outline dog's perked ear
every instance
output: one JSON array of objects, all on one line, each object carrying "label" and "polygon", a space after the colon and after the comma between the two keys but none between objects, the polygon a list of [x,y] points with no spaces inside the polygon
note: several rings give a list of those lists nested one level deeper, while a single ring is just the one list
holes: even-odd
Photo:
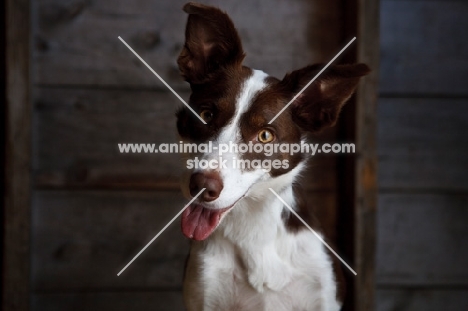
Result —
[{"label": "dog's perked ear", "polygon": [[178,63],[181,73],[185,80],[192,84],[200,84],[207,81],[220,69],[228,65],[241,65],[244,56],[241,41],[232,21],[227,14],[216,8],[196,3],[187,3],[182,9],[189,14],[186,29],[184,46],[178,58]]},{"label": "dog's perked ear", "polygon": [[[355,64],[351,65],[339,65],[331,66],[324,71],[291,105],[291,114],[294,121],[304,130],[311,132],[317,132],[327,127],[335,125],[340,111],[343,106],[353,93],[356,88],[360,78],[370,72],[369,66],[363,64]],[[312,65],[293,72],[286,75],[280,84],[291,100],[323,67],[323,65]]]}]

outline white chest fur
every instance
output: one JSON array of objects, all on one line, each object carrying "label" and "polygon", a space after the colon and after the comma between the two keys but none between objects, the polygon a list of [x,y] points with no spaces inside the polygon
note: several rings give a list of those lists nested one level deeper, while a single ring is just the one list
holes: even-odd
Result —
[{"label": "white chest fur", "polygon": [[[331,260],[327,254],[323,245],[309,230],[303,230],[297,233],[288,232],[281,217],[283,205],[272,196],[266,197],[261,196],[260,200],[245,198],[226,217],[217,230],[205,242],[193,242],[184,283],[184,296],[188,311],[229,310],[272,310],[277,311],[306,310],[335,311],[341,308],[336,300],[336,284],[333,273]],[[281,192],[285,199],[293,201],[291,188]]]}]

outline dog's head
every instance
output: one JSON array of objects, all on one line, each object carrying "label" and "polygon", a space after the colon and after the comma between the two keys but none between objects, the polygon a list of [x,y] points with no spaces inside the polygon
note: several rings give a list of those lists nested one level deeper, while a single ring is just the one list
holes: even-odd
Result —
[{"label": "dog's head", "polygon": [[[269,123],[324,66],[318,65],[308,66],[288,74],[281,80],[269,76],[263,72],[243,66],[244,53],[239,35],[227,14],[216,8],[190,3],[183,8],[189,14],[186,30],[186,41],[178,59],[178,63],[181,73],[191,87],[190,107],[207,123],[202,123],[186,106],[177,113],[177,126],[180,137],[186,142],[201,143],[213,142],[215,148],[221,144],[255,145],[300,143],[306,132],[317,132],[336,123],[340,110],[356,88],[359,78],[370,71],[365,64],[330,66],[273,122]],[[234,146],[219,159],[218,151],[189,155],[199,160],[212,161],[216,167],[196,166],[194,161],[182,186],[184,193],[194,196],[202,189],[207,188],[182,215],[182,229],[185,235],[196,240],[203,240],[213,232],[225,216],[238,202],[246,197],[258,195],[269,187],[279,189],[292,182],[305,161],[305,156],[299,153],[294,154],[278,151],[270,155],[253,152],[254,148],[239,154]],[[266,169],[260,165],[270,165]]]}]

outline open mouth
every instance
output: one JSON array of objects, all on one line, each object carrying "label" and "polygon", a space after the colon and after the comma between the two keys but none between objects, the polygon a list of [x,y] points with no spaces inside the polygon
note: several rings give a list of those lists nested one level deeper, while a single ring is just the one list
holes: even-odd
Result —
[{"label": "open mouth", "polygon": [[210,209],[196,203],[192,203],[182,214],[181,225],[183,234],[188,238],[193,239],[199,241],[205,240],[217,227],[221,221],[226,212],[230,210],[235,204],[225,208],[219,209]]}]

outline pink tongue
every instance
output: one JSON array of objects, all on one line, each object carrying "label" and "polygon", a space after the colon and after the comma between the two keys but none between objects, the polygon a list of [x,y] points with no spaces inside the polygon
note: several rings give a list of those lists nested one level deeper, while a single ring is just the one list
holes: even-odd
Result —
[{"label": "pink tongue", "polygon": [[200,205],[196,204],[191,204],[183,213],[181,222],[183,234],[187,237],[196,240],[200,241],[206,239],[214,230],[217,226],[220,220],[220,216],[223,210],[213,210],[205,208]]}]

